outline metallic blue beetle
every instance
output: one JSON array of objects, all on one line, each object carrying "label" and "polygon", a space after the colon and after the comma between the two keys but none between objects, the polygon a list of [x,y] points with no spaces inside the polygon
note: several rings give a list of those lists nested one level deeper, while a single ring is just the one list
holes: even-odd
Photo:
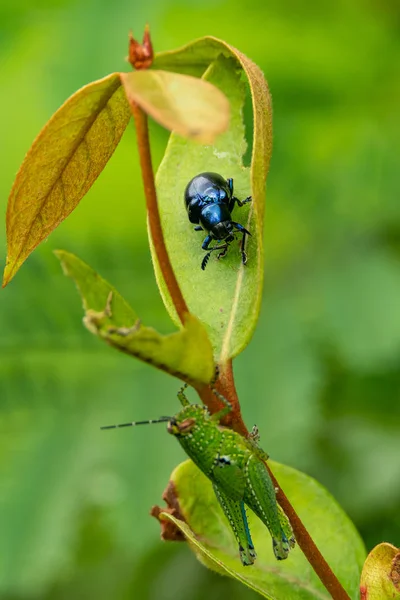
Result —
[{"label": "metallic blue beetle", "polygon": [[[195,227],[195,231],[205,230],[207,235],[202,244],[202,249],[208,251],[200,264],[203,271],[209,260],[211,253],[216,250],[221,250],[216,258],[220,259],[226,254],[230,243],[235,239],[235,234],[242,233],[241,249],[242,263],[246,265],[247,259],[245,251],[245,237],[252,234],[240,224],[231,220],[231,213],[236,202],[239,208],[253,199],[249,196],[242,202],[233,195],[233,179],[230,178],[226,180],[219,174],[211,172],[205,172],[194,177],[187,185],[184,196],[190,222],[199,225]],[[209,247],[212,240],[216,240],[217,244],[210,248]]]}]

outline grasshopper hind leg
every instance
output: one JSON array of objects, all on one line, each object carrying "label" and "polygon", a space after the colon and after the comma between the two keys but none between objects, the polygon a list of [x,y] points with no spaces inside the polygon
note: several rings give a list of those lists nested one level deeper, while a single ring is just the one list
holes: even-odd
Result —
[{"label": "grasshopper hind leg", "polygon": [[281,539],[279,539],[272,537],[273,552],[277,560],[285,560],[289,553],[291,546],[290,542],[283,533]]},{"label": "grasshopper hind leg", "polygon": [[[249,564],[253,564],[254,560],[256,559],[257,555],[255,551],[250,532],[247,518],[246,509],[245,505],[243,501],[240,501],[240,507],[242,515],[244,525],[246,533],[246,536],[248,544],[248,552],[252,561],[253,562]],[[244,564],[243,559],[242,562]]]},{"label": "grasshopper hind leg", "polygon": [[278,560],[283,560],[287,558],[291,548],[294,546],[294,539],[291,534],[291,529],[286,516],[277,503],[275,489],[266,467],[264,463],[257,457],[252,455],[246,466],[246,475],[247,483],[244,498],[245,502],[268,528],[272,538],[273,551],[275,556]]},{"label": "grasshopper hind leg", "polygon": [[288,518],[279,504],[277,502],[278,515],[282,530],[288,541],[290,549],[295,548],[296,542],[292,527]]},{"label": "grasshopper hind leg", "polygon": [[247,519],[246,510],[243,501],[238,500],[234,500],[228,497],[219,487],[214,484],[213,487],[217,498],[229,522],[239,546],[239,554],[243,566],[249,566],[253,564],[256,558],[256,554],[251,537]]}]

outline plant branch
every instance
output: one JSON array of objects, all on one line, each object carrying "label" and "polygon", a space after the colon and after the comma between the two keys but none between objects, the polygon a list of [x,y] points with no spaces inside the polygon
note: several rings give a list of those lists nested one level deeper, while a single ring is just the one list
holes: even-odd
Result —
[{"label": "plant branch", "polygon": [[137,135],[137,141],[145,195],[151,238],[153,243],[159,266],[178,315],[181,322],[184,323],[185,316],[189,311],[180,289],[170,262],[163,234],[157,200],[154,176],[151,157],[147,116],[138,105],[132,102],[131,108],[135,123]]},{"label": "plant branch", "polygon": [[277,500],[291,523],[295,536],[297,542],[310,564],[321,581],[334,600],[351,600],[349,596],[322,555],[290,502],[277,481],[268,464],[266,464],[270,475],[275,487],[278,489],[277,496]]},{"label": "plant branch", "polygon": [[[245,437],[248,435],[248,431],[242,418],[239,400],[234,383],[232,367],[232,361],[230,360],[220,368],[220,372],[215,387],[224,397],[228,399],[232,407],[231,411],[223,420],[223,425],[232,429]],[[202,401],[207,407],[212,415],[223,408],[223,403],[217,397],[210,386],[206,386],[196,389]]]}]

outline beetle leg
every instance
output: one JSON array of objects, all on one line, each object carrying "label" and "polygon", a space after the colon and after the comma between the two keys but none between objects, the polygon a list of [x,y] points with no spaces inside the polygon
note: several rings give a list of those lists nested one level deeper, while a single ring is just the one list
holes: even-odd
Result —
[{"label": "beetle leg", "polygon": [[236,198],[237,203],[239,207],[241,207],[246,204],[252,201],[252,196],[248,196],[245,200],[241,201]]},{"label": "beetle leg", "polygon": [[249,231],[239,223],[236,223],[232,222],[232,225],[239,231],[243,234],[242,241],[240,245],[240,252],[242,256],[242,263],[245,265],[247,262],[247,255],[245,249],[244,249],[246,241],[246,235],[251,235],[250,231]]},{"label": "beetle leg", "polygon": [[247,255],[245,251],[245,241],[246,233],[243,233],[243,235],[241,243],[241,248],[242,264],[245,265],[246,265],[247,261]]},{"label": "beetle leg", "polygon": [[195,228],[194,226],[194,231],[203,231],[203,228],[200,226],[196,226]]},{"label": "beetle leg", "polygon": [[227,243],[223,248],[221,252],[218,253],[217,258],[218,260],[224,257],[225,257],[226,254],[229,247]]},{"label": "beetle leg", "polygon": [[[225,241],[224,245],[217,245],[211,248],[209,248],[209,244],[211,243],[212,239],[211,235],[208,235],[205,239],[202,245],[202,250],[208,250],[208,252],[203,259],[201,265],[202,270],[205,270],[205,268],[213,251],[219,250],[223,251],[218,254],[218,259],[222,258],[226,254],[229,247],[229,243],[235,239],[233,235],[228,236]],[[234,223],[235,226],[239,225],[240,229],[242,226],[238,224]],[[219,240],[218,239],[217,244],[218,244]]]},{"label": "beetle leg", "polygon": [[239,231],[243,234],[242,240],[241,243],[241,249],[240,249],[242,257],[242,263],[245,265],[247,262],[247,255],[245,251],[245,241],[246,235],[251,235],[249,231],[242,226],[241,224],[233,222],[233,226]]},{"label": "beetle leg", "polygon": [[[225,250],[225,252],[223,252],[223,256],[225,254],[227,249],[228,245],[225,245],[221,246],[215,246],[208,251],[208,252],[203,259],[201,265],[201,269],[204,270],[208,262],[212,252],[216,250]],[[202,248],[205,249],[209,249],[207,248]],[[219,259],[219,254],[218,257]]]},{"label": "beetle leg", "polygon": [[222,249],[222,250],[217,256],[218,259],[220,259],[224,257],[228,251],[229,245],[233,240],[234,242],[234,235],[230,235],[224,240],[225,242],[225,246],[215,247],[215,249]]},{"label": "beetle leg", "polygon": [[240,224],[235,222],[232,222],[232,224],[235,228],[236,229],[241,232],[245,234],[246,235],[251,235],[251,233],[244,227]]},{"label": "beetle leg", "polygon": [[[205,250],[209,250],[209,252],[216,251],[214,250],[224,249],[226,245],[224,242],[224,245],[218,245],[211,248],[209,248],[209,244],[211,243],[212,239],[211,235],[208,235],[204,240],[202,245],[202,249]],[[219,241],[218,239],[217,244]]]},{"label": "beetle leg", "polygon": [[211,235],[207,235],[203,242],[202,247],[203,250],[208,250],[210,244],[212,240],[212,236]]},{"label": "beetle leg", "polygon": [[[211,252],[217,250],[223,250],[223,251],[229,247],[229,243],[225,243],[222,245],[218,245],[213,247],[208,250]],[[231,238],[233,239],[228,242],[233,241],[234,238]],[[225,255],[225,252],[224,253]]]},{"label": "beetle leg", "polygon": [[241,207],[246,204],[252,201],[252,197],[250,196],[245,199],[246,200],[241,201],[237,198],[233,196],[229,204],[229,208],[231,213],[233,209],[236,202],[240,208]]}]

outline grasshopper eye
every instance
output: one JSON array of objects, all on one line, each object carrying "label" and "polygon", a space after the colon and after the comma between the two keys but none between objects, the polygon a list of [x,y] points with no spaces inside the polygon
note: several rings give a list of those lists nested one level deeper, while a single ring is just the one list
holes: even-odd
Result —
[{"label": "grasshopper eye", "polygon": [[173,435],[177,436],[181,436],[189,433],[193,428],[195,424],[195,419],[191,418],[186,419],[180,423],[174,418],[169,421],[167,428],[168,432]]},{"label": "grasshopper eye", "polygon": [[178,425],[179,430],[182,435],[184,435],[191,432],[196,422],[197,421],[193,418],[190,418],[186,419]]}]

